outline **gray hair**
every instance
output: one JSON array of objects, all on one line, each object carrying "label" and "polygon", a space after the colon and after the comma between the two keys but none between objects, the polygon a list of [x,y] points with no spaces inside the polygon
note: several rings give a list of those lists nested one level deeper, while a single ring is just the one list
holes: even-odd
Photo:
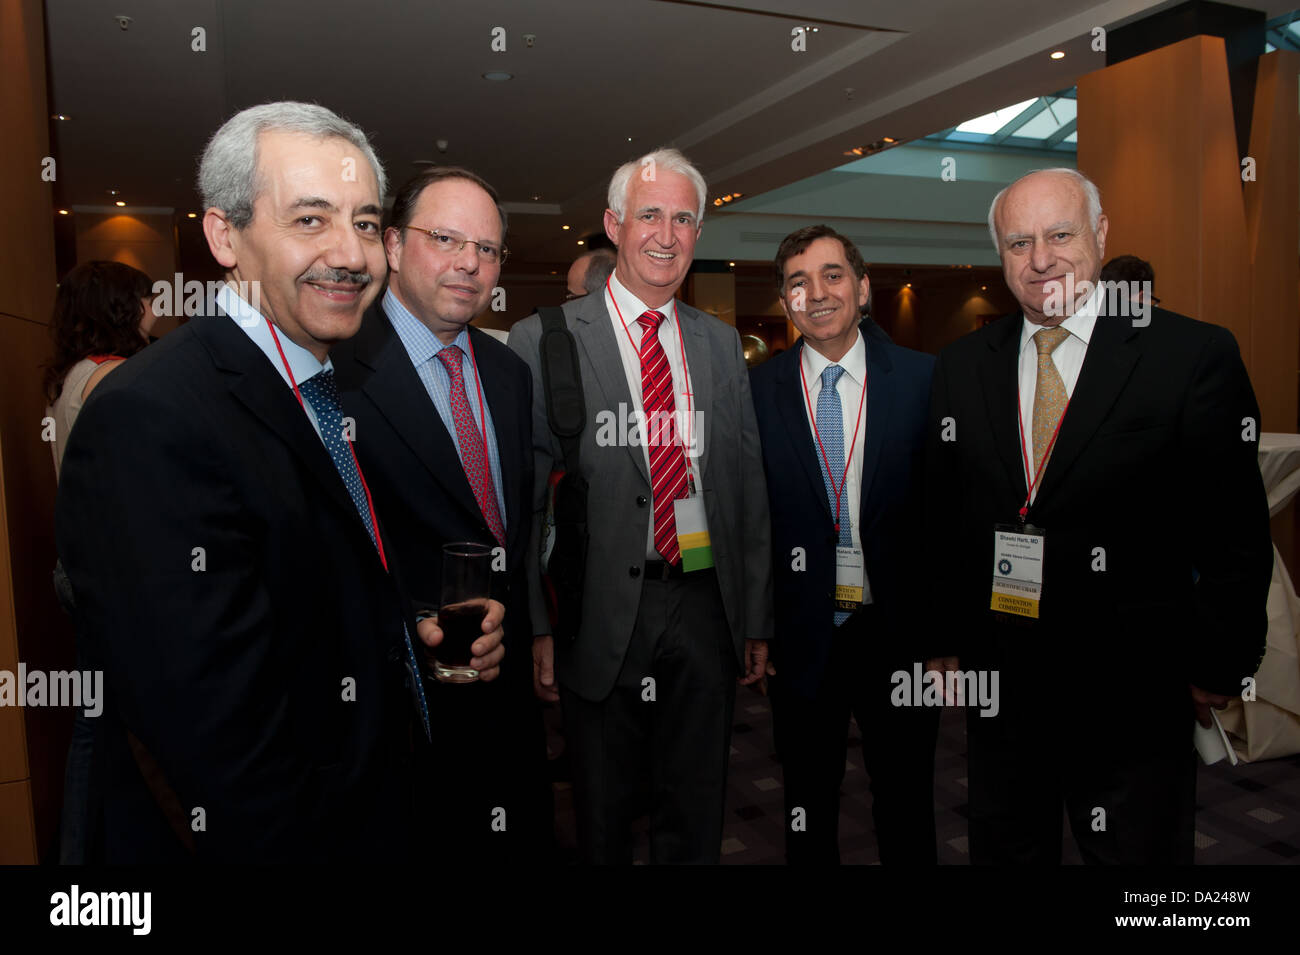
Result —
[{"label": "gray hair", "polygon": [[605,248],[591,250],[587,255],[590,258],[582,285],[588,294],[595,294],[603,291],[607,280],[615,269],[617,258],[612,250]]},{"label": "gray hair", "polygon": [[1067,167],[1054,167],[1045,169],[1032,170],[1026,173],[997,193],[990,205],[988,215],[988,226],[991,238],[996,249],[1001,253],[1001,248],[995,222],[995,214],[1004,195],[1014,186],[1029,176],[1041,173],[1051,173],[1067,175],[1075,180],[1085,194],[1088,215],[1093,232],[1097,231],[1102,210],[1100,192],[1097,185],[1076,169]]},{"label": "gray hair", "polygon": [[381,163],[362,130],[325,107],[301,102],[283,101],[262,104],[243,110],[226,121],[208,141],[200,161],[198,185],[204,208],[222,209],[233,228],[244,229],[252,220],[254,202],[263,187],[258,175],[258,145],[260,132],[272,130],[302,133],[318,138],[340,138],[357,148],[371,165],[377,179],[381,206],[387,187],[387,179]]},{"label": "gray hair", "polygon": [[703,176],[686,158],[680,151],[674,148],[661,148],[620,166],[610,181],[607,197],[608,206],[615,214],[617,220],[622,223],[625,213],[626,199],[633,176],[648,168],[654,171],[667,170],[685,176],[694,186],[698,198],[697,227],[702,222],[707,196],[707,187]]}]

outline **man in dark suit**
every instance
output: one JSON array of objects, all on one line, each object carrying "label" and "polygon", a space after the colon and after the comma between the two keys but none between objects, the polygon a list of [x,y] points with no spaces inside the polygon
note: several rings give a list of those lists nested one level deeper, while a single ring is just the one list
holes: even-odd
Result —
[{"label": "man in dark suit", "polygon": [[933,763],[939,711],[891,706],[892,673],[910,670],[910,626],[916,610],[919,553],[913,528],[920,499],[917,488],[934,358],[887,342],[859,328],[859,310],[871,287],[857,247],[829,227],[820,225],[797,230],[782,241],[775,259],[777,286],[785,312],[803,336],[793,348],[753,370],[751,378],[771,511],[776,631],[770,684],[777,749],[784,771],[787,858],[790,863],[837,863],[840,789],[845,773],[849,718],[856,715],[873,796],[872,810],[883,863],[933,863],[936,859],[933,802]]},{"label": "man in dark suit", "polygon": [[[505,215],[492,188],[472,172],[454,167],[432,167],[417,174],[397,191],[385,243],[390,271],[389,289],[367,313],[360,334],[332,351],[346,410],[357,422],[357,449],[416,607],[438,608],[441,598],[443,544],[471,541],[499,549],[493,561],[493,595],[506,604],[505,640],[521,646],[507,656],[501,680],[489,685],[446,686],[430,697],[439,764],[424,760],[422,804],[454,825],[441,826],[436,836],[440,852],[455,848],[478,861],[490,858],[541,861],[553,839],[553,813],[540,708],[533,693],[528,595],[524,569],[530,536],[532,480],[531,385],[528,367],[508,347],[468,324],[493,295],[505,256]],[[445,784],[450,769],[458,785]]]},{"label": "man in dark suit", "polygon": [[[348,447],[327,350],[355,332],[385,269],[379,226],[384,185],[382,168],[361,131],[321,106],[273,102],[236,114],[210,140],[199,171],[209,249],[227,272],[213,307],[128,363],[94,392],[69,440],[57,505],[57,542],[74,590],[81,639],[106,676],[104,711],[95,742],[103,799],[96,811],[97,859],[111,863],[201,859],[244,862],[395,860],[409,855],[413,821],[408,788],[411,735],[428,735],[421,651],[442,639],[432,620],[416,624],[392,573],[366,482]],[[474,648],[489,680],[499,672],[502,606],[495,605]]]},{"label": "man in dark suit", "polygon": [[[762,676],[772,625],[768,506],[746,369],[737,331],[673,298],[691,264],[706,197],[704,180],[678,151],[660,150],[620,167],[611,180],[604,228],[618,249],[616,268],[603,293],[588,295],[563,307],[576,347],[588,419],[580,443],[580,472],[589,485],[587,549],[580,630],[573,644],[554,647],[535,558],[528,563],[539,693],[554,693],[558,680],[573,771],[580,851],[588,863],[623,863],[632,861],[631,825],[647,809],[651,816],[651,860],[657,862],[718,862],[736,678],[750,684]],[[540,318],[532,315],[512,328],[509,344],[532,368],[535,532],[541,534],[548,475],[561,455],[548,421],[539,363]]]},{"label": "man in dark suit", "polygon": [[1259,411],[1235,342],[1227,330],[1156,308],[1144,316],[1108,314],[1098,282],[1107,228],[1096,186],[1072,169],[1031,172],[996,196],[988,217],[1008,285],[1023,308],[945,348],[936,365],[928,435],[925,539],[932,590],[925,639],[933,672],[998,673],[1000,690],[996,715],[968,709],[970,852],[974,863],[1058,863],[1063,807],[1085,862],[1134,864],[1192,862],[1195,765],[1191,739],[1194,713],[1203,726],[1255,671],[1264,649],[1271,556],[1267,504],[1256,462]]}]

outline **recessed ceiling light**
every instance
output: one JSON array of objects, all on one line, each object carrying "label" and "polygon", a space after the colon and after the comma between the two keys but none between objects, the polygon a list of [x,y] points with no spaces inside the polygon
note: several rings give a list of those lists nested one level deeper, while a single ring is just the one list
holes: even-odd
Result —
[{"label": "recessed ceiling light", "polygon": [[882,141],[887,144],[893,144],[898,141],[893,137],[885,136]]},{"label": "recessed ceiling light", "polygon": [[492,71],[482,74],[482,78],[489,81],[496,82],[504,82],[514,78],[512,73],[501,71]]},{"label": "recessed ceiling light", "polygon": [[570,225],[565,224],[567,225],[562,225],[562,230],[568,231],[571,228]]},{"label": "recessed ceiling light", "polygon": [[53,114],[52,118],[57,121],[67,121],[71,120],[71,116],[66,114]]},{"label": "recessed ceiling light", "polygon": [[115,205],[119,207],[125,207],[126,203],[123,201],[118,200],[120,201],[116,201]]},{"label": "recessed ceiling light", "polygon": [[909,282],[908,284],[907,282],[905,287],[909,289],[912,288],[912,283]]},{"label": "recessed ceiling light", "polygon": [[540,199],[540,195],[535,193],[532,197],[533,202],[534,201],[539,201]]},{"label": "recessed ceiling light", "polygon": [[106,192],[111,196],[116,196],[120,194],[119,190],[111,189]]},{"label": "recessed ceiling light", "polygon": [[187,218],[193,219],[197,218],[197,213],[193,212],[191,212],[187,214]]},{"label": "recessed ceiling light", "polygon": [[734,261],[730,261],[728,266],[734,268],[736,264]]},{"label": "recessed ceiling light", "polygon": [[69,215],[69,210],[65,209],[61,209],[57,211],[61,215]]},{"label": "recessed ceiling light", "polygon": [[1060,50],[1056,50],[1050,54],[1051,59],[1055,60],[1059,60],[1065,58],[1065,52]]},{"label": "recessed ceiling light", "polygon": [[577,240],[577,245],[581,246],[585,244],[585,240]]},{"label": "recessed ceiling light", "polygon": [[982,285],[981,287],[981,291],[987,290],[987,286],[986,285]]}]

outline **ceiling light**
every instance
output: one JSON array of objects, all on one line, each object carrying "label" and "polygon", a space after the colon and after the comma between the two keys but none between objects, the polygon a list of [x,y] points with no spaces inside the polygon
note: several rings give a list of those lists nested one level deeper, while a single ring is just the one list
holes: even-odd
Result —
[{"label": "ceiling light", "polygon": [[584,240],[577,240],[577,245],[581,246],[585,244]]},{"label": "ceiling light", "polygon": [[57,121],[67,121],[71,120],[71,116],[66,114],[53,114],[52,118]]},{"label": "ceiling light", "polygon": [[125,207],[126,203],[120,200],[115,202],[116,207]]},{"label": "ceiling light", "polygon": [[570,226],[566,224],[567,225],[562,225],[562,230],[568,231],[571,227]]},{"label": "ceiling light", "polygon": [[736,264],[734,261],[730,261],[728,266],[734,268]]},{"label": "ceiling light", "polygon": [[1065,55],[1064,51],[1058,50],[1050,54],[1051,59],[1056,60],[1064,59]]},{"label": "ceiling light", "polygon": [[120,194],[119,190],[113,189],[107,191],[108,195],[112,196],[116,196]]},{"label": "ceiling light", "polygon": [[60,209],[59,211],[58,209],[58,214],[63,215],[69,215],[69,210],[65,209]]},{"label": "ceiling light", "polygon": [[496,82],[504,82],[514,78],[512,73],[501,71],[491,71],[482,74],[482,78],[489,81]]},{"label": "ceiling light", "polygon": [[907,282],[905,287],[909,289],[912,288],[912,283],[909,282],[908,284]]},{"label": "ceiling light", "polygon": [[897,142],[896,138],[885,136],[882,141],[886,144],[893,144]]},{"label": "ceiling light", "polygon": [[197,218],[197,213],[193,212],[191,212],[187,214],[187,218],[193,219]]},{"label": "ceiling light", "polygon": [[540,199],[540,194],[536,194],[532,196],[532,200],[535,201],[539,201]]}]

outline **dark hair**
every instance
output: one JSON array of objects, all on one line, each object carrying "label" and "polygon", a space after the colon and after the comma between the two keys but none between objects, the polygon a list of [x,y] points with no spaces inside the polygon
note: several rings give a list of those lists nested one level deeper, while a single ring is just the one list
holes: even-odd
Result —
[{"label": "dark hair", "polygon": [[73,268],[59,285],[52,314],[51,333],[54,340],[54,354],[45,375],[45,392],[51,403],[59,397],[67,373],[75,364],[91,355],[114,355],[127,358],[144,348],[148,342],[140,332],[143,310],[142,299],[152,295],[152,282],[146,274],[130,266],[115,261],[90,261]]},{"label": "dark hair", "polygon": [[781,242],[774,261],[776,285],[778,290],[782,290],[784,285],[784,266],[789,259],[801,254],[815,241],[821,238],[833,238],[839,241],[844,249],[848,264],[859,281],[866,276],[866,266],[856,246],[847,238],[825,224],[803,227],[786,236]]},{"label": "dark hair", "polygon": [[583,282],[584,289],[589,294],[595,294],[604,291],[606,282],[615,269],[617,261],[616,255],[612,250],[605,248],[599,248],[586,253],[590,258]]},{"label": "dark hair", "polygon": [[1104,281],[1117,282],[1149,282],[1154,290],[1154,271],[1150,263],[1133,255],[1122,255],[1114,258],[1105,264],[1100,273],[1100,279]]},{"label": "dark hair", "polygon": [[428,186],[450,179],[461,179],[471,182],[483,189],[496,205],[500,217],[503,240],[507,229],[507,215],[501,204],[497,191],[478,175],[461,167],[431,165],[402,184],[396,192],[390,218],[389,227],[397,229],[400,234],[411,222],[419,197]]}]

